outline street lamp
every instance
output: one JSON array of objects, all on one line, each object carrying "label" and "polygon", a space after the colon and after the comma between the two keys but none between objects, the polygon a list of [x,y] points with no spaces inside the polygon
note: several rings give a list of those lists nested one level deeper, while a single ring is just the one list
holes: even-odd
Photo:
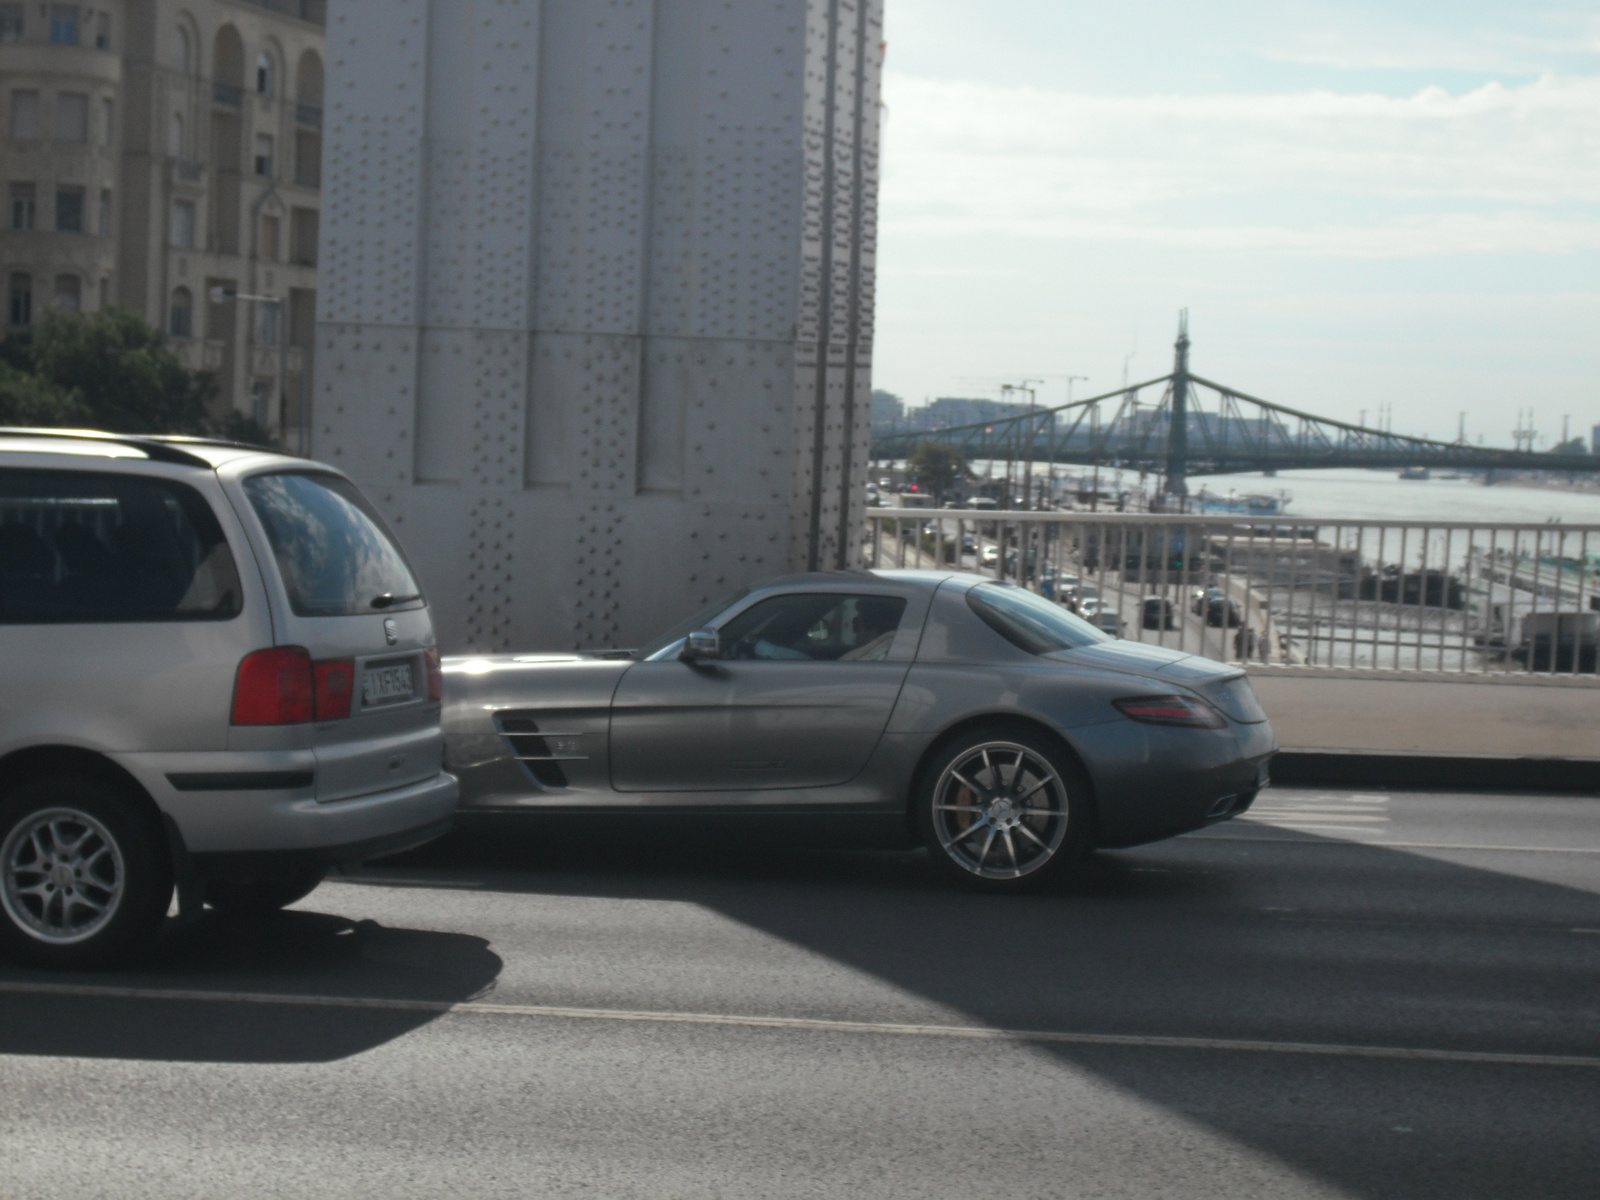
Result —
[{"label": "street lamp", "polygon": [[[286,369],[287,321],[284,298],[243,293],[223,286],[209,288],[208,294],[211,301],[219,304],[231,300],[239,300],[274,306],[277,311],[274,330],[278,351],[278,383],[281,398],[285,393],[287,377]],[[298,407],[297,450],[301,455],[307,454],[309,439],[309,423],[302,379],[302,390]],[[267,413],[255,413],[256,420],[265,426]]]}]

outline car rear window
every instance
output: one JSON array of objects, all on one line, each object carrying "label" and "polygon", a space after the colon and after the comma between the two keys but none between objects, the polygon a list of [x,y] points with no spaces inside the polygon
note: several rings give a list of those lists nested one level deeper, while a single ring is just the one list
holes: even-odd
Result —
[{"label": "car rear window", "polygon": [[1004,638],[1028,653],[1041,654],[1112,640],[1107,634],[1048,600],[1014,585],[998,583],[985,583],[972,587],[967,593],[967,603],[975,614]]},{"label": "car rear window", "polygon": [[383,524],[354,485],[336,475],[306,472],[286,472],[251,476],[244,481],[245,492],[266,533],[295,615],[311,617],[354,615],[419,607],[424,603],[412,571]]},{"label": "car rear window", "polygon": [[0,624],[35,624],[225,620],[239,615],[243,600],[235,562],[213,509],[195,489],[172,480],[110,473],[3,468],[0,472]]}]

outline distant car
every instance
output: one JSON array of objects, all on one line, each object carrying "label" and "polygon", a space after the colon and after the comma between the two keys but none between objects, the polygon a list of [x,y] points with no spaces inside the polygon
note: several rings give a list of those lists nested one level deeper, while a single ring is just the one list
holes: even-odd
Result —
[{"label": "distant car", "polygon": [[1065,600],[1066,607],[1072,612],[1080,612],[1084,604],[1099,601],[1099,591],[1097,585],[1087,584],[1080,584],[1066,593]]},{"label": "distant car", "polygon": [[186,915],[201,897],[217,909],[256,914],[285,906],[312,892],[329,867],[415,846],[446,832],[454,816],[457,780],[442,770],[441,673],[430,613],[409,563],[376,512],[349,478],[319,463],[226,442],[53,430],[0,430],[0,950],[53,967],[101,966],[129,960],[152,943],[176,887]]},{"label": "distant car", "polygon": [[1017,586],[957,571],[855,571],[774,578],[689,616],[636,651],[478,656],[445,659],[447,759],[463,780],[462,813],[493,813],[498,823],[550,811],[700,815],[775,811],[847,828],[849,819],[914,827],[940,868],[981,889],[1012,890],[1043,881],[1094,847],[1131,845],[1195,829],[1246,810],[1264,783],[1276,740],[1242,670],[1175,650],[1121,643]]},{"label": "distant car", "polygon": [[982,565],[987,566],[995,566],[999,561],[999,549],[997,545],[989,544],[983,548],[980,558]]},{"label": "distant car", "polygon": [[1242,615],[1238,605],[1230,599],[1220,596],[1207,599],[1205,614],[1206,625],[1214,627],[1227,627],[1232,628],[1240,626],[1242,622]]},{"label": "distant car", "polygon": [[1160,596],[1149,596],[1142,601],[1141,610],[1142,628],[1149,630],[1173,630],[1177,628],[1174,607],[1170,601]]}]

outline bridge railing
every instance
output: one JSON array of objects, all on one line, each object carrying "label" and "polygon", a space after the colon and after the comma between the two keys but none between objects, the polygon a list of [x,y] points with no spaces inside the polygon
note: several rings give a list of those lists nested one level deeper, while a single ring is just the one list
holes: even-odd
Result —
[{"label": "bridge railing", "polygon": [[1275,515],[1167,515],[869,508],[861,558],[866,568],[957,568],[1017,583],[1071,608],[1116,635],[1227,661],[1285,667],[1436,673],[1531,673],[1600,682],[1600,525],[1369,521]]}]

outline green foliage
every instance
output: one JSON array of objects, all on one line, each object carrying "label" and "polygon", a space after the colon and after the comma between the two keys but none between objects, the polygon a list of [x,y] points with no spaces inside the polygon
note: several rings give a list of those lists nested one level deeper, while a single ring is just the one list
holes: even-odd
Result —
[{"label": "green foliage", "polygon": [[234,411],[213,418],[207,410],[217,388],[211,374],[187,370],[178,356],[167,348],[162,334],[129,309],[112,308],[88,315],[49,311],[31,331],[10,336],[0,343],[0,425],[95,428],[120,433],[156,433],[216,436],[257,445],[273,446],[272,435],[250,418]]},{"label": "green foliage", "polygon": [[52,383],[13,365],[0,357],[0,426],[45,426],[58,427],[89,424],[88,410],[76,392],[61,389]]},{"label": "green foliage", "polygon": [[1585,455],[1589,453],[1589,448],[1581,437],[1573,438],[1554,447],[1553,453],[1561,455]]},{"label": "green foliage", "polygon": [[207,431],[210,435],[228,441],[271,449],[277,448],[275,439],[271,433],[251,417],[235,410],[229,410],[222,417],[211,421]]},{"label": "green foliage", "polygon": [[918,444],[907,461],[909,473],[922,491],[932,493],[936,503],[942,503],[947,493],[952,492],[967,471],[965,458],[955,449],[942,443],[926,440]]},{"label": "green foliage", "polygon": [[213,387],[208,377],[187,370],[175,353],[166,348],[162,334],[128,309],[115,308],[91,314],[48,313],[33,332],[30,357],[33,373],[56,388],[77,393],[87,409],[91,426],[124,433],[199,433],[206,427],[206,409]]}]

